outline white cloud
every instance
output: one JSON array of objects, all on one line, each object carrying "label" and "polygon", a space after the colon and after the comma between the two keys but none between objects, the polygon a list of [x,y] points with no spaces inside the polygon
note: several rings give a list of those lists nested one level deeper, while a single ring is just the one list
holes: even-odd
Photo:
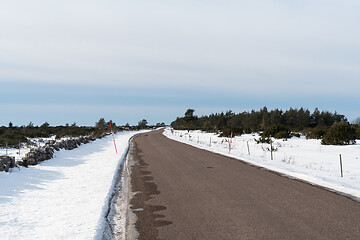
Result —
[{"label": "white cloud", "polygon": [[151,1],[138,0],[106,1],[23,1],[4,1],[0,6],[0,81],[7,80],[74,83],[121,85],[125,86],[154,85],[166,85],[170,87],[203,87],[240,92],[279,90],[291,88],[303,93],[315,92],[325,87],[325,91],[346,94],[354,94],[360,86],[360,58],[359,3],[355,1],[316,0],[312,1],[263,1],[188,1],[157,0]]}]

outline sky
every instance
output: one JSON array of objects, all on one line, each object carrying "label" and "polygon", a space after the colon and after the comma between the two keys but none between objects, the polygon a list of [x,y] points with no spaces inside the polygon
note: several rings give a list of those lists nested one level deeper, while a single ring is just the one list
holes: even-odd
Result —
[{"label": "sky", "polygon": [[317,108],[343,114],[351,121],[360,116],[360,2],[356,0],[254,0],[250,1],[236,0],[221,1],[217,0],[180,1],[170,0],[110,0],[106,1],[84,0],[32,0],[0,1],[0,125],[7,125],[10,121],[15,125],[27,125],[30,121],[39,126],[47,120],[52,126],[75,122],[79,125],[93,125],[102,117],[113,120],[119,125],[127,123],[136,124],[142,119],[147,119],[150,124],[161,122],[169,123],[185,113],[187,108],[194,108],[197,116],[229,110],[236,112],[250,111],[264,107],[285,109],[305,107],[312,111]]}]

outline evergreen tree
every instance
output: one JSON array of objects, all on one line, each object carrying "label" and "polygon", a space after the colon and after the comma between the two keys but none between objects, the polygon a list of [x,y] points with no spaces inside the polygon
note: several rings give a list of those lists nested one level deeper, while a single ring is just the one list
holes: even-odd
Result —
[{"label": "evergreen tree", "polygon": [[195,110],[193,109],[189,109],[191,108],[187,109],[187,111],[185,113],[185,118],[190,119],[191,119],[195,116],[193,114]]},{"label": "evergreen tree", "polygon": [[335,123],[328,131],[324,136],[321,143],[324,145],[344,145],[355,144],[356,142],[356,129],[346,122],[341,122],[339,123]]},{"label": "evergreen tree", "polygon": [[51,125],[47,122],[45,122],[39,127],[45,129],[43,128],[47,128]]},{"label": "evergreen tree", "polygon": [[104,130],[106,129],[106,123],[104,119],[105,118],[100,118],[98,122],[95,123],[95,127],[99,129]]},{"label": "evergreen tree", "polygon": [[147,128],[147,125],[148,123],[146,119],[144,119],[138,122],[138,129],[143,129]]}]

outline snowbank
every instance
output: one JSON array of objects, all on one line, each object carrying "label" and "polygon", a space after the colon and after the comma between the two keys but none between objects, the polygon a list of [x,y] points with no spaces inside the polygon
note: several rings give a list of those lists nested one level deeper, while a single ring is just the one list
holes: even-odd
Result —
[{"label": "snowbank", "polygon": [[70,151],[60,150],[53,159],[49,160],[28,168],[13,169],[12,173],[0,172],[0,239],[93,239],[101,236],[105,223],[104,216],[106,212],[115,174],[124,158],[129,139],[138,132],[124,132],[114,135],[119,153],[116,155],[111,135]]},{"label": "snowbank", "polygon": [[[255,134],[246,134],[232,139],[232,147],[229,155],[229,138],[220,138],[216,134],[197,131],[178,131],[168,128],[164,131],[164,135],[171,139],[176,140],[203,149],[242,160],[251,164],[271,170],[295,178],[303,180],[312,184],[318,185],[348,196],[358,201],[360,198],[360,146],[358,142],[356,145],[340,146],[327,146],[321,145],[320,140],[306,140],[305,137],[288,139],[287,141],[275,139],[273,145],[277,149],[273,154],[273,160],[271,160],[270,144],[257,144],[254,139],[260,137]],[[344,177],[341,177],[340,168],[340,159],[339,154],[342,154],[343,173]]]}]

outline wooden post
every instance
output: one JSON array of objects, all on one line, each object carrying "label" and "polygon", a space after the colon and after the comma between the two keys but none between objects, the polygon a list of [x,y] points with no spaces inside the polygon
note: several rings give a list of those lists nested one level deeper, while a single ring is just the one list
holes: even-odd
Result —
[{"label": "wooden post", "polygon": [[197,143],[199,143],[199,137],[198,135],[198,139]]},{"label": "wooden post", "polygon": [[229,155],[231,150],[232,138],[233,133],[231,130],[231,136],[229,144]]},{"label": "wooden post", "polygon": [[20,157],[21,144],[20,140],[19,143],[19,155]]},{"label": "wooden post", "polygon": [[273,151],[272,144],[272,140],[270,137],[270,146],[271,156],[271,160],[273,160]]},{"label": "wooden post", "polygon": [[211,136],[210,139],[210,145],[209,145],[211,148]]},{"label": "wooden post", "polygon": [[249,145],[247,140],[247,142],[248,153],[250,156],[250,150]]},{"label": "wooden post", "polygon": [[8,149],[8,144],[6,142],[6,155],[7,157]]},{"label": "wooden post", "polygon": [[340,167],[341,173],[341,177],[343,177],[343,173],[342,162],[342,158],[341,154],[339,154],[340,158]]}]

